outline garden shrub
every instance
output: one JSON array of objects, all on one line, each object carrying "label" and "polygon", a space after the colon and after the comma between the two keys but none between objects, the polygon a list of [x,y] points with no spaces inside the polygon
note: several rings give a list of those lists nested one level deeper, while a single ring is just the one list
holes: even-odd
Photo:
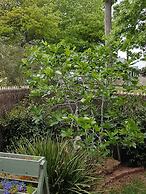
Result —
[{"label": "garden shrub", "polygon": [[[111,127],[108,129],[113,130],[115,127],[118,131],[122,127],[123,121],[130,116],[132,118],[131,119],[135,120],[136,124],[139,129],[139,133],[134,135],[136,139],[135,140],[135,141],[128,141],[130,142],[126,145],[122,145],[119,141],[119,149],[121,162],[125,163],[130,166],[141,166],[145,165],[146,161],[146,151],[145,153],[146,147],[146,141],[145,137],[146,131],[146,123],[145,119],[146,115],[145,106],[145,97],[143,96],[130,96],[126,95],[128,96],[121,97],[120,102],[118,98],[118,101],[117,106],[110,106],[114,108],[114,113],[116,113],[112,116],[110,116],[111,120],[108,124]],[[112,148],[113,153],[113,157],[118,160],[117,149],[114,145]],[[134,128],[137,127],[134,125],[131,127],[132,131],[128,128],[127,134],[130,133],[131,135],[135,132]],[[137,141],[137,139],[141,132],[141,134],[143,134],[144,141]],[[126,139],[126,134],[122,137]],[[129,145],[133,142],[133,146]],[[125,103],[121,103],[122,100]]]},{"label": "garden shrub", "polygon": [[[0,124],[2,136],[5,138],[1,138],[1,151],[5,151],[7,146],[9,150],[14,144],[18,142],[21,137],[25,137],[30,140],[31,140],[37,136],[44,136],[49,135],[53,140],[71,137],[71,135],[78,134],[77,132],[69,129],[67,130],[68,124],[66,120],[62,119],[62,115],[59,109],[52,112],[51,123],[47,122],[47,118],[45,113],[38,109],[38,107],[32,106],[31,109],[27,106],[27,107],[22,104],[17,106],[9,113],[3,118],[1,118]],[[111,121],[110,119],[110,123],[105,116],[106,126],[104,127],[111,126],[107,129],[113,132],[114,128],[120,129],[124,120],[130,116],[137,121],[139,127],[143,134],[146,130],[145,115],[145,111],[143,98],[139,96],[140,97],[121,97],[125,102],[124,106],[123,103],[115,108],[114,109],[114,113],[116,113],[116,118],[113,114],[113,118],[110,114]],[[130,166],[138,166],[145,165],[146,161],[146,148],[145,143],[139,143],[137,142],[135,147],[124,146],[119,144],[120,154],[120,158],[122,162],[127,164]],[[75,138],[77,146],[81,146],[83,144],[83,140],[89,138],[94,138],[93,142],[94,146],[98,146],[98,141],[95,134],[89,131],[86,137],[86,134],[80,131],[81,141],[80,138]],[[110,152],[115,159],[118,159],[117,148],[117,144],[113,144],[113,143],[110,139],[109,142]],[[86,118],[81,118],[81,116],[78,120],[80,127],[85,127],[80,125],[83,123],[91,126],[90,129],[94,124],[94,120]],[[97,159],[99,153],[92,153]],[[57,116],[57,121],[52,120]],[[89,144],[87,144],[86,151],[88,148]],[[100,119],[96,118],[97,122]],[[105,138],[110,138],[105,135]],[[98,152],[98,147],[97,147],[96,152]]]},{"label": "garden shrub", "polygon": [[137,144],[137,145],[134,149],[134,147],[129,148],[127,147],[123,147],[120,149],[121,157],[121,162],[131,167],[138,167],[142,166],[146,167],[146,142],[143,143],[145,144]]},{"label": "garden shrub", "polygon": [[48,176],[50,191],[51,194],[76,194],[74,193],[83,194],[88,193],[88,192],[91,188],[94,179],[95,178],[91,177],[91,170],[89,165],[87,165],[87,154],[79,151],[75,151],[71,145],[67,142],[60,142],[62,143],[52,141],[50,138],[40,139],[42,138],[38,138],[30,142],[25,139],[21,140],[16,148],[16,153],[27,154],[32,155],[43,156],[46,158],[47,162],[47,168]]},{"label": "garden shrub", "polygon": [[[116,84],[117,80],[121,80],[122,84],[122,90],[125,92],[132,92],[136,89],[139,89],[137,75],[132,78],[130,74],[131,70],[129,66],[128,62],[124,63],[120,62],[115,54],[106,46],[101,46],[86,50],[82,52],[77,52],[75,48],[73,48],[62,41],[58,44],[50,45],[46,42],[42,42],[39,44],[32,47],[28,50],[28,57],[23,60],[24,65],[24,69],[31,92],[32,110],[35,109],[34,113],[34,117],[37,122],[41,118],[42,112],[44,115],[49,128],[52,127],[65,139],[71,139],[80,147],[90,152],[99,151],[105,155],[113,153],[115,147],[117,151],[118,159],[122,161],[121,149],[126,148],[130,149],[143,144],[145,136],[140,116],[144,117],[144,104],[137,103],[134,97],[121,96],[116,94],[117,88]],[[106,65],[111,62],[112,56],[112,66]]]},{"label": "garden shrub", "polygon": [[35,122],[31,113],[28,108],[22,104],[15,106],[9,113],[8,113],[3,117],[0,120],[0,128],[1,136],[0,147],[1,151],[3,151],[10,148],[11,147],[17,142],[18,142],[21,137],[25,137],[29,139],[33,139],[36,136],[40,135],[44,135],[44,133],[47,133],[47,128],[46,123],[42,120],[37,123]]}]

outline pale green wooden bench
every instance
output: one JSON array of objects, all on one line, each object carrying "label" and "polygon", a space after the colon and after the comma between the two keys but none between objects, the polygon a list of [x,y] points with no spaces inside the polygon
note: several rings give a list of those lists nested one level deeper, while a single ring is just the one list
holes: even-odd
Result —
[{"label": "pale green wooden bench", "polygon": [[[38,156],[24,155],[18,154],[6,153],[0,152],[0,173],[7,173],[11,175],[18,176],[30,177],[34,177],[36,181],[31,180],[24,180],[24,182],[29,183],[35,184],[37,185],[35,191],[34,190],[33,194],[49,194],[49,189],[47,176],[46,161],[44,157]],[[6,176],[5,179],[12,180],[20,180],[18,179],[12,179]],[[4,192],[1,188],[0,190],[0,194],[3,194]],[[17,194],[25,194],[21,192],[22,193],[17,192]]]}]

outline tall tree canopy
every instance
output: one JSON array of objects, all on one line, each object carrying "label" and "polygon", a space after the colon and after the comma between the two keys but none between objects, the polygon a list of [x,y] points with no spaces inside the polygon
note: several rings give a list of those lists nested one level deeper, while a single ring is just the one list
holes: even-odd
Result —
[{"label": "tall tree canopy", "polygon": [[130,49],[137,47],[139,47],[143,49],[146,45],[146,0],[123,0],[115,7],[114,18],[114,28],[113,26],[114,32],[114,38],[117,40],[117,44],[121,50],[125,50]]},{"label": "tall tree canopy", "polygon": [[67,42],[70,42],[76,45],[82,45],[86,47],[92,44],[97,44],[103,42],[104,28],[104,20],[103,1],[101,0],[73,0],[75,1],[69,0],[56,0],[56,4],[57,8],[61,13],[62,19],[62,23],[60,24],[61,32],[61,37],[65,39],[66,39]]},{"label": "tall tree canopy", "polygon": [[[116,45],[116,50],[129,50],[138,47],[145,48],[146,30],[146,0],[124,0],[120,1],[114,0],[0,0],[0,41],[3,45],[7,40],[9,44],[14,46],[14,51],[17,46],[23,46],[28,43],[34,43],[34,41],[43,40],[47,41],[49,44],[53,43],[57,43],[64,39],[66,43],[68,43],[76,47],[80,51],[84,50],[87,48],[104,43],[104,9],[107,17],[107,21],[106,26],[109,27],[108,32],[111,27],[109,17],[111,14],[111,7],[114,3],[119,2],[114,8],[113,26],[111,35],[113,38],[111,44],[110,48],[113,48],[112,45]],[[7,52],[6,59],[11,59],[11,52]],[[6,46],[8,50],[12,47]],[[2,56],[5,57],[5,55],[2,51]],[[14,66],[12,62],[10,66]],[[3,68],[7,71],[8,68]],[[19,50],[19,48],[15,50]]]},{"label": "tall tree canopy", "polygon": [[17,41],[19,41],[23,44],[28,42],[32,40],[40,40],[45,39],[49,41],[56,38],[58,34],[59,30],[58,26],[60,21],[59,15],[58,11],[54,12],[53,5],[53,4],[46,5],[47,1],[33,0],[25,0],[21,1],[21,0],[16,1],[16,0],[11,1],[9,0],[4,0],[6,1],[2,3],[0,11],[1,12],[0,17],[0,35],[8,38],[12,40],[17,38]]},{"label": "tall tree canopy", "polygon": [[56,0],[52,1],[44,0],[6,0],[1,3],[0,14],[0,35],[13,39],[17,39],[23,43],[28,42],[32,40],[41,40],[43,39],[49,42],[56,42],[60,40],[60,39],[64,39],[68,42],[81,46],[83,46],[94,43],[102,42],[103,40],[104,29],[103,24],[103,13],[102,0],[73,0]]}]

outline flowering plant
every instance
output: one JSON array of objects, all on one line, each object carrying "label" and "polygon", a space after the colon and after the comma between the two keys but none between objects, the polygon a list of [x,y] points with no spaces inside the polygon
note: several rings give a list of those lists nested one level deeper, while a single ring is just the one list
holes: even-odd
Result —
[{"label": "flowering plant", "polygon": [[[1,180],[0,183],[0,189],[3,189],[4,190],[4,194],[14,194],[18,192],[27,192],[28,194],[28,190],[30,190],[26,184],[24,182],[20,181],[15,181],[5,180]],[[33,192],[32,190],[31,194]]]}]

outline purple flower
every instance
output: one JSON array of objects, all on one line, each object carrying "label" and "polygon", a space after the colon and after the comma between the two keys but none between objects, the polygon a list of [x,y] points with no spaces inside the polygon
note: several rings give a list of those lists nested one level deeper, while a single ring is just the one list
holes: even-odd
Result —
[{"label": "purple flower", "polygon": [[4,191],[4,194],[11,194],[7,191]]},{"label": "purple flower", "polygon": [[12,183],[11,182],[7,182],[4,184],[4,188],[7,190],[10,190],[12,187]]},{"label": "purple flower", "polygon": [[11,182],[15,185],[19,184],[19,181],[15,180]]},{"label": "purple flower", "polygon": [[24,189],[23,185],[18,185],[17,188],[19,192],[23,191]]},{"label": "purple flower", "polygon": [[18,191],[26,191],[26,187],[25,183],[21,182],[19,182],[18,186],[17,184]]},{"label": "purple flower", "polygon": [[14,188],[16,188],[18,192],[26,191],[26,189],[27,191],[26,186],[24,182],[16,181],[3,180],[0,182],[4,190],[4,194],[10,194],[11,193],[10,190]]}]

